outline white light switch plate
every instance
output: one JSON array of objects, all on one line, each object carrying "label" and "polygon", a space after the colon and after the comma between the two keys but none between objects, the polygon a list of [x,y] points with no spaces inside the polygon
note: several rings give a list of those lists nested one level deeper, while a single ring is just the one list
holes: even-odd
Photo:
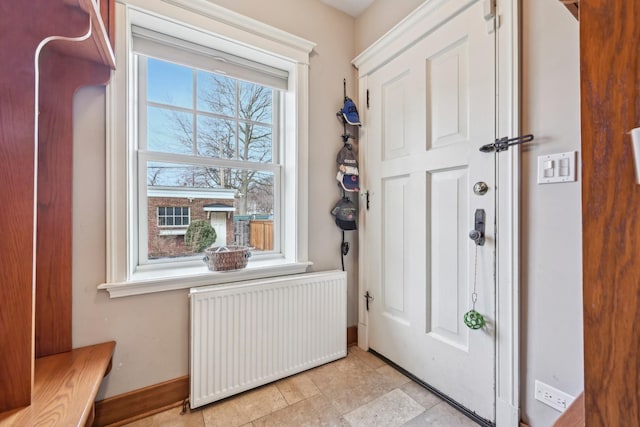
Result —
[{"label": "white light switch plate", "polygon": [[566,152],[564,153],[560,153],[538,156],[538,164],[537,179],[538,184],[569,182],[576,181],[576,152]]}]

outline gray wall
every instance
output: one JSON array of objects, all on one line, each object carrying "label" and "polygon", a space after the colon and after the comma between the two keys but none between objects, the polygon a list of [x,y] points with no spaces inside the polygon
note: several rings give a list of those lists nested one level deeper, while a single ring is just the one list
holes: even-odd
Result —
[{"label": "gray wall", "polygon": [[534,383],[536,379],[575,396],[583,390],[582,289],[582,250],[581,177],[575,183],[537,185],[536,180],[537,156],[568,151],[580,151],[579,24],[558,0],[523,0],[523,132],[536,134],[536,142],[523,151],[522,220],[522,355],[522,368],[521,399],[524,417],[534,427],[549,426],[559,416],[558,412],[534,399]]},{"label": "gray wall", "polygon": [[[573,183],[538,185],[536,176],[537,156],[580,149],[579,100],[579,44],[578,23],[558,0],[523,0],[522,44],[523,74],[523,132],[536,134],[535,143],[524,149],[522,157],[521,280],[522,293],[521,364],[521,397],[522,417],[533,427],[550,426],[560,413],[534,399],[534,383],[537,379],[575,396],[583,390],[582,327],[581,188],[580,180]],[[359,53],[384,34],[424,0],[377,0],[356,21],[356,49]]]}]

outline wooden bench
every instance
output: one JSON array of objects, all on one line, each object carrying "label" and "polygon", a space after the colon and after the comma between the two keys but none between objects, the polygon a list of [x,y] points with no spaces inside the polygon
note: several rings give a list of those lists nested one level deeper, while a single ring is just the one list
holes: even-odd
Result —
[{"label": "wooden bench", "polygon": [[0,414],[0,426],[89,426],[93,423],[94,413],[94,401],[100,385],[103,378],[111,367],[111,360],[116,343],[112,341],[80,348],[50,356],[35,359],[35,374],[31,405],[27,407]]}]

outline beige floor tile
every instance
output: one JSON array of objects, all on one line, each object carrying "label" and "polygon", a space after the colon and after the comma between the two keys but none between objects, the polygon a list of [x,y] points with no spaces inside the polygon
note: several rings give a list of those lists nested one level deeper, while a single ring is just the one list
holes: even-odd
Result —
[{"label": "beige floor tile", "polygon": [[404,424],[405,427],[476,427],[479,425],[455,409],[445,402],[442,402],[421,414]]},{"label": "beige floor tile", "polygon": [[204,409],[203,414],[204,420],[206,427],[239,427],[287,406],[286,400],[275,385],[268,385],[263,387],[250,391],[228,399],[218,404],[214,404]]},{"label": "beige floor tile", "polygon": [[311,426],[333,426],[348,425],[341,419],[340,415],[326,398],[322,395],[318,395],[299,402],[264,417],[253,422],[254,427],[288,427]]},{"label": "beige floor tile", "polygon": [[340,414],[345,414],[383,395],[389,391],[384,385],[376,381],[370,377],[366,377],[359,379],[363,382],[356,384],[350,383],[344,384],[337,384],[333,387],[329,387],[322,391],[323,395],[330,401]]},{"label": "beige floor tile", "polygon": [[247,413],[251,421],[255,420],[263,416],[276,411],[287,406],[286,401],[278,389],[275,385],[268,385],[255,390],[245,393],[237,397],[236,403],[240,410]]},{"label": "beige floor tile", "polygon": [[361,360],[354,356],[349,355],[345,358],[340,360],[320,367],[307,372],[307,375],[323,394],[327,395],[337,388],[348,388],[361,387],[367,384],[366,378],[376,372],[370,368]]},{"label": "beige floor tile", "polygon": [[240,427],[251,422],[251,420],[248,415],[240,410],[240,409],[231,398],[227,400],[209,405],[202,410],[204,422],[206,427]]},{"label": "beige floor tile", "polygon": [[353,347],[349,347],[349,351],[354,355],[360,359],[370,367],[373,369],[377,369],[387,364],[383,360],[368,352],[363,350],[356,346],[351,346]]},{"label": "beige floor tile", "polygon": [[404,385],[400,389],[403,391],[413,399],[427,410],[440,403],[444,401],[425,388],[418,384],[412,381]]},{"label": "beige floor tile", "polygon": [[202,411],[198,410],[181,415],[182,407],[176,407],[143,419],[126,425],[130,427],[205,427]]},{"label": "beige floor tile", "polygon": [[356,356],[339,361],[308,372],[309,377],[317,386],[323,395],[327,397],[341,414],[345,414],[383,395],[388,392],[409,382],[408,378],[386,364],[376,369],[372,369],[369,365]]},{"label": "beige floor tile", "polygon": [[367,427],[372,426],[381,427],[385,426],[390,427],[398,427],[424,412],[424,408],[402,391],[398,389],[392,391],[345,415],[344,418],[354,427]]},{"label": "beige floor tile", "polygon": [[276,385],[281,393],[284,397],[289,405],[293,404],[319,394],[320,392],[317,386],[311,380],[305,372],[277,382]]},{"label": "beige floor tile", "polygon": [[412,381],[407,377],[398,371],[394,368],[388,365],[385,365],[375,370],[380,375],[382,379],[391,389],[400,387]]}]

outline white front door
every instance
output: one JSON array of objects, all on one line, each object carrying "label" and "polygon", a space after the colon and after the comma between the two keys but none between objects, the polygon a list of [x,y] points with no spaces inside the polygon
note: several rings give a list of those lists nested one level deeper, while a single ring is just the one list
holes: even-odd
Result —
[{"label": "white front door", "polygon": [[[495,34],[487,32],[482,3],[478,1],[441,25],[361,81],[368,88],[370,105],[366,115],[367,147],[363,147],[367,190],[370,195],[370,209],[364,214],[366,221],[362,237],[365,254],[362,270],[366,286],[373,299],[368,306],[368,343],[371,348],[483,418],[495,421],[495,180],[494,155],[479,152],[479,147],[495,140]],[[472,331],[463,321],[464,314],[471,309],[474,284],[478,287],[475,309],[487,319],[485,328]],[[485,244],[478,246],[469,238],[477,208],[485,211]],[[476,182],[485,182],[490,190],[484,195],[474,195],[473,187]]]},{"label": "white front door", "polygon": [[216,232],[216,239],[213,245],[215,247],[227,245],[227,212],[211,212],[210,223]]}]

